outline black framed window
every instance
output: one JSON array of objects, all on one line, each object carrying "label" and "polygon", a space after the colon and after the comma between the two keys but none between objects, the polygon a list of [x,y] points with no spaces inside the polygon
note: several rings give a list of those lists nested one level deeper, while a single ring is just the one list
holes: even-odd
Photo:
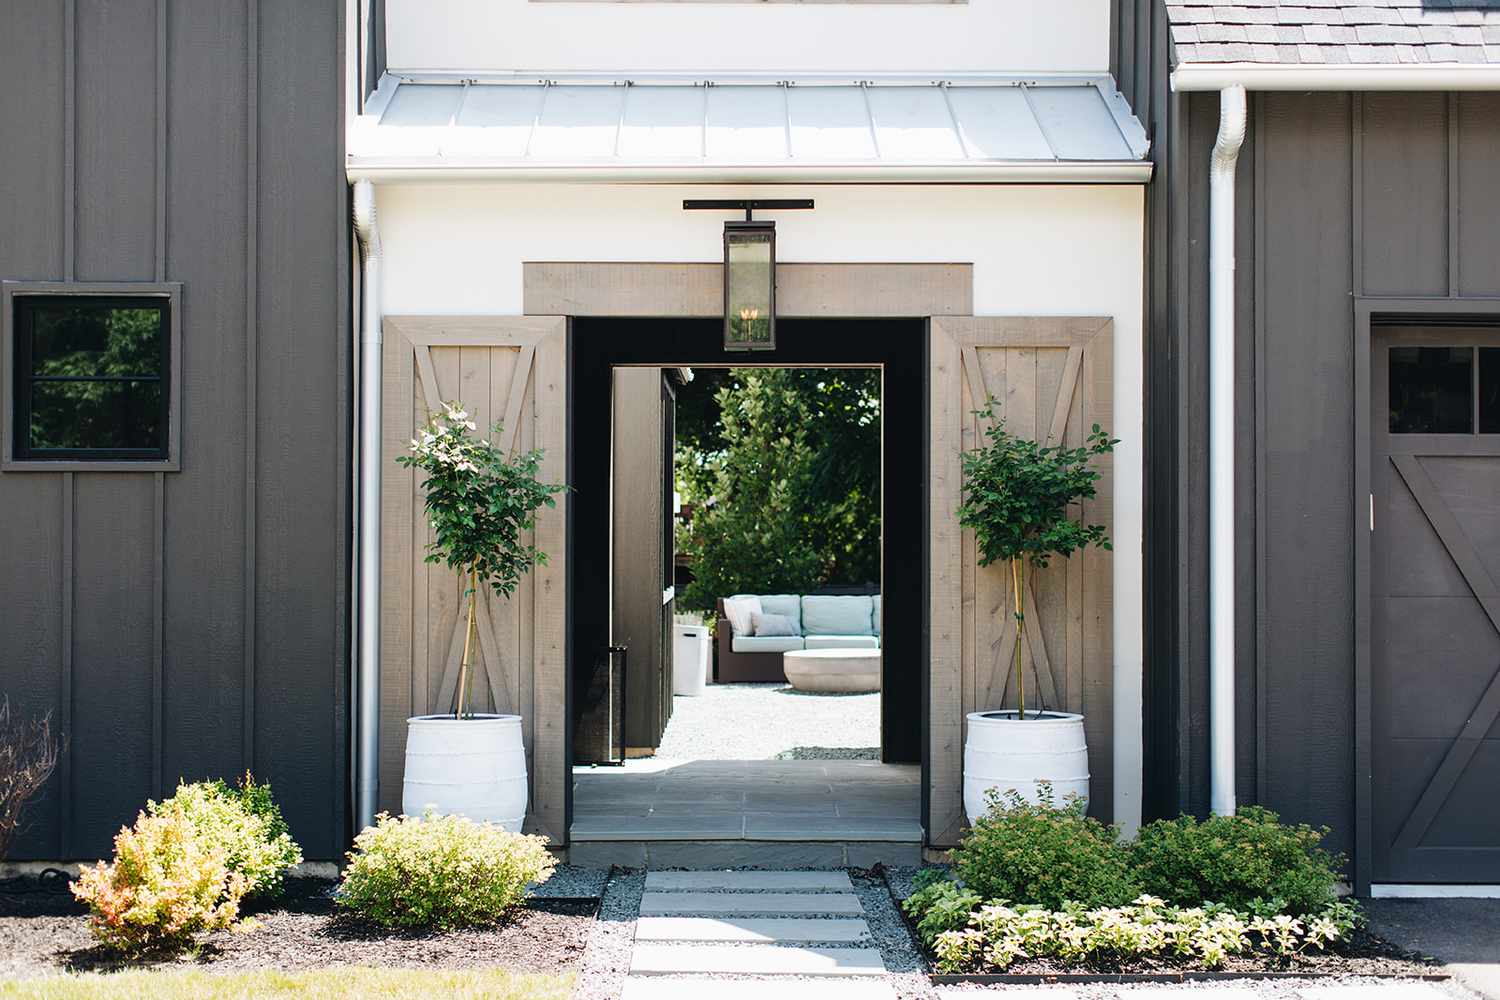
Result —
[{"label": "black framed window", "polygon": [[13,452],[16,460],[164,460],[169,457],[171,344],[171,303],[167,297],[155,295],[18,295],[14,297],[14,391]]}]

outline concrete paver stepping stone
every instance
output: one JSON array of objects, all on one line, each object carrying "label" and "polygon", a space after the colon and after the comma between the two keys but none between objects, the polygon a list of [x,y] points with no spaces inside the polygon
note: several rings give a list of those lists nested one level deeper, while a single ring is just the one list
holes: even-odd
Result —
[{"label": "concrete paver stepping stone", "polygon": [[767,1000],[768,996],[780,1000],[896,1000],[895,990],[887,983],[868,978],[861,980],[778,980],[756,979],[734,980],[698,978],[653,977],[627,979],[620,1000],[747,1000]]},{"label": "concrete paver stepping stone", "polygon": [[872,948],[838,948],[832,949],[768,946],[637,944],[632,954],[631,975],[662,975],[699,973],[725,975],[883,976],[885,971],[880,952]]},{"label": "concrete paver stepping stone", "polygon": [[651,871],[647,873],[646,890],[680,891],[715,890],[788,891],[853,891],[852,883],[847,873],[842,871],[795,871],[750,870],[746,871]]},{"label": "concrete paver stepping stone", "polygon": [[855,943],[869,938],[868,924],[862,919],[832,918],[773,918],[737,917],[715,918],[683,917],[642,917],[636,923],[636,941],[666,942],[671,941],[771,943]]},{"label": "concrete paver stepping stone", "polygon": [[672,916],[691,915],[714,916],[799,915],[819,914],[863,916],[863,911],[858,897],[851,893],[794,893],[772,892],[763,893],[665,892],[648,890],[642,896],[640,916]]},{"label": "concrete paver stepping stone", "polygon": [[1451,1000],[1451,995],[1430,983],[1415,981],[1371,984],[1355,984],[1305,987],[1298,990],[1298,995],[1305,1000]]}]

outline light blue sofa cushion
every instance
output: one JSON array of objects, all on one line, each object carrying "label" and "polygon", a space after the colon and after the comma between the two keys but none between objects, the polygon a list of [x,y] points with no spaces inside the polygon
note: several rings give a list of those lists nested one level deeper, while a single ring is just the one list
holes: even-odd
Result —
[{"label": "light blue sofa cushion", "polygon": [[871,635],[810,635],[805,638],[805,649],[880,649],[879,637]]},{"label": "light blue sofa cushion", "polygon": [[871,596],[803,596],[802,601],[802,629],[806,636],[821,635],[849,636],[854,635],[873,635],[872,620],[873,602]]},{"label": "light blue sofa cushion", "polygon": [[803,636],[745,636],[735,635],[730,642],[732,651],[738,653],[777,653],[805,649]]},{"label": "light blue sofa cushion", "polygon": [[882,597],[878,594],[872,596],[872,628],[873,632],[876,636],[881,635]]},{"label": "light blue sofa cushion", "polygon": [[798,595],[782,594],[784,595],[760,595],[761,610],[767,614],[781,615],[791,619],[796,629],[796,634],[803,634],[801,604],[802,598]]}]

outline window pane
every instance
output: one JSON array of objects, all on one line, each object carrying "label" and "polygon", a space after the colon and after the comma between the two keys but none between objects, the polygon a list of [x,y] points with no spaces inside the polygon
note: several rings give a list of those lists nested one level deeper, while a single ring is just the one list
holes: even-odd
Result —
[{"label": "window pane", "polygon": [[1500,348],[1481,348],[1479,352],[1480,362],[1480,391],[1479,414],[1480,432],[1488,434],[1500,433]]},{"label": "window pane", "polygon": [[1473,431],[1473,349],[1468,347],[1426,347],[1401,346],[1390,348],[1389,361],[1390,433],[1465,434]]},{"label": "window pane", "polygon": [[62,449],[117,449],[156,450],[162,446],[162,383],[158,381],[106,381],[54,382],[40,381],[32,383],[29,447],[35,450]]},{"label": "window pane", "polygon": [[31,303],[31,374],[47,376],[161,376],[163,309],[158,306],[123,306],[81,301],[46,300]]}]

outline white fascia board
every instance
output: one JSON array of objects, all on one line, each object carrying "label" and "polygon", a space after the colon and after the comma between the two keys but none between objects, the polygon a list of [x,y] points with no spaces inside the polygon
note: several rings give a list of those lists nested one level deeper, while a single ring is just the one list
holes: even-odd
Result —
[{"label": "white fascia board", "polygon": [[1035,162],[1009,161],[921,164],[860,163],[856,164],[630,164],[626,163],[574,164],[454,162],[445,158],[397,161],[359,158],[350,160],[346,169],[349,181],[369,180],[377,183],[498,181],[519,183],[746,184],[762,183],[897,184],[1146,184],[1152,177],[1152,163],[1137,161],[1105,161]]},{"label": "white fascia board", "polygon": [[1176,92],[1219,91],[1234,85],[1262,91],[1500,91],[1500,64],[1348,64],[1294,65],[1240,63],[1186,63],[1178,66],[1171,74],[1171,87]]},{"label": "white fascia board", "polygon": [[495,69],[454,70],[419,68],[390,68],[382,76],[381,87],[389,80],[393,89],[400,84],[476,84],[627,85],[769,85],[924,86],[945,83],[954,86],[1062,86],[1105,85],[1114,90],[1115,82],[1108,73],[1051,71],[1028,73],[1008,73],[961,70],[940,73],[930,72],[873,71],[860,73],[819,71],[771,72],[726,72],[707,69],[690,71],[667,71],[644,69],[573,70]]}]

